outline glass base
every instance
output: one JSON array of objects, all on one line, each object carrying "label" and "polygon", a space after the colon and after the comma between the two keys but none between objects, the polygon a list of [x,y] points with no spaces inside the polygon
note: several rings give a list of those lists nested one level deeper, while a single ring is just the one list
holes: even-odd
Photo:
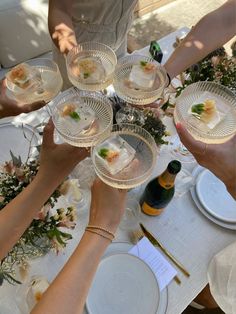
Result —
[{"label": "glass base", "polygon": [[126,105],[126,106],[118,110],[118,111],[116,114],[115,119],[117,123],[118,124],[125,123],[129,123],[138,125],[142,126],[143,125],[145,121],[143,112],[129,105]]},{"label": "glass base", "polygon": [[126,205],[125,212],[119,225],[120,229],[127,230],[137,230],[139,221],[141,210],[139,203],[135,198],[129,198],[128,196],[126,203]]},{"label": "glass base", "polygon": [[176,135],[176,136],[169,140],[169,145],[168,149],[173,157],[179,160],[180,162],[185,163],[192,163],[196,162],[196,159],[194,157],[181,142],[178,135]]}]

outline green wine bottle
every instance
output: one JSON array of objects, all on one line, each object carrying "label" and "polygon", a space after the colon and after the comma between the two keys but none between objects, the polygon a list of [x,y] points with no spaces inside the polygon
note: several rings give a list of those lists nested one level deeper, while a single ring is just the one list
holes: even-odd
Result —
[{"label": "green wine bottle", "polygon": [[168,165],[165,171],[160,175],[149,182],[146,187],[140,201],[141,207],[143,212],[148,215],[155,216],[160,215],[171,200],[174,195],[174,186],[175,178],[178,173],[181,169],[181,163],[176,160],[172,160]]}]

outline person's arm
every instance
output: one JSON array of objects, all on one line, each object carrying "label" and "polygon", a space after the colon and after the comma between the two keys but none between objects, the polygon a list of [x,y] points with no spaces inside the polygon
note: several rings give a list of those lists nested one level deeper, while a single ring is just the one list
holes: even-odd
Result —
[{"label": "person's arm", "polygon": [[201,60],[211,52],[225,44],[228,41],[236,34],[236,0],[230,0],[214,11],[211,12],[205,16],[197,23],[183,40],[167,61],[164,66],[171,78],[173,78],[194,64]]},{"label": "person's arm", "polygon": [[[102,236],[86,231],[75,251],[59,274],[44,294],[41,300],[30,313],[33,314],[39,314],[43,313],[52,314],[78,314],[82,313],[89,289],[101,258],[110,241]],[[126,192],[114,189],[106,185],[99,180],[96,180],[92,188],[92,200],[91,204],[89,224],[103,227],[114,233],[117,228],[124,211]]]},{"label": "person's arm", "polygon": [[28,113],[32,111],[37,110],[44,106],[45,106],[46,103],[44,101],[40,101],[32,103],[26,104],[21,103],[7,97],[6,92],[6,79],[3,79],[0,83],[0,118],[8,117],[11,116],[15,116],[22,113]]},{"label": "person's arm", "polygon": [[74,0],[49,0],[48,26],[51,37],[55,45],[57,46],[61,53],[65,53],[65,54],[75,46],[77,45],[75,33],[74,28],[72,22],[72,4]]},{"label": "person's arm", "polygon": [[226,186],[230,194],[236,199],[236,134],[228,141],[224,143],[220,144],[206,144],[200,141],[195,140],[188,132],[184,126],[177,122],[176,128],[182,142],[186,147],[193,155],[199,164],[207,168],[219,178]]},{"label": "person's arm", "polygon": [[3,208],[0,212],[0,260],[3,259],[19,239],[43,205],[47,201],[49,197],[62,181],[72,170],[77,163],[87,156],[88,152],[84,149],[79,149],[66,144],[56,145],[53,141],[53,135],[54,127],[51,120],[45,128],[42,148],[40,156],[40,165],[39,170],[36,176],[29,186],[24,189],[21,193]]}]

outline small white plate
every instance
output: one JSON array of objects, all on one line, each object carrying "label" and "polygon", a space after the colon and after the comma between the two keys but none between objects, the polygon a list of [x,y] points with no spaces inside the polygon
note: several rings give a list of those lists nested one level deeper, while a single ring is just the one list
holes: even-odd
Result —
[{"label": "small white plate", "polygon": [[196,192],[199,199],[202,205],[210,214],[216,218],[225,222],[232,223],[236,223],[236,202],[233,198],[228,192],[223,182],[220,180],[212,173],[208,170],[203,170],[198,176],[196,186]]},{"label": "small white plate", "polygon": [[154,274],[147,264],[137,257],[126,253],[119,253],[108,256],[102,260],[99,266],[87,299],[87,309],[90,314],[142,314],[146,313],[151,314],[155,314],[157,311],[159,303],[160,295],[158,284]]},{"label": "small white plate", "polygon": [[[116,253],[127,253],[134,245],[129,242],[112,242],[108,247],[104,254],[103,258]],[[156,314],[165,314],[167,309],[168,303],[168,289],[166,286],[160,293],[160,300],[158,309]]]},{"label": "small white plate", "polygon": [[7,161],[11,160],[10,149],[16,157],[20,156],[22,161],[25,162],[27,158],[29,151],[30,146],[36,151],[35,146],[39,145],[40,141],[38,132],[32,127],[26,124],[15,125],[10,122],[6,122],[4,123],[0,123],[0,152],[1,150],[0,159],[0,165]]}]

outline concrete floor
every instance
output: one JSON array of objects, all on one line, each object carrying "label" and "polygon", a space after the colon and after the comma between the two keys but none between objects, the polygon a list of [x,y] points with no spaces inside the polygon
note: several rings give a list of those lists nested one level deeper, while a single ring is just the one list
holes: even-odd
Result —
[{"label": "concrete floor", "polygon": [[149,44],[151,40],[157,40],[161,38],[169,33],[174,31],[184,26],[186,26],[190,28],[198,22],[203,16],[221,6],[226,0],[176,0],[152,12],[147,14],[140,18],[136,18],[130,31],[130,35],[134,38],[139,47],[143,47]]}]

